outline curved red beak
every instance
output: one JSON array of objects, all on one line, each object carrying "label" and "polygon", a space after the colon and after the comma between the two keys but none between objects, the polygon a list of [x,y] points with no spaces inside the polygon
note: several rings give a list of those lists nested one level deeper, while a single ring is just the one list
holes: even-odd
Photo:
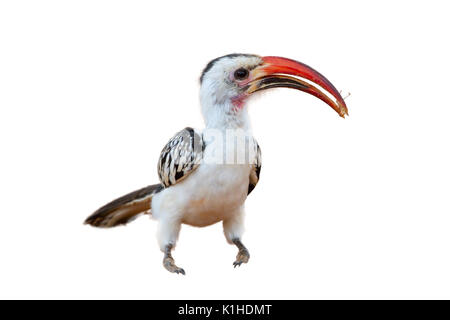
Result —
[{"label": "curved red beak", "polygon": [[348,110],[343,98],[331,82],[321,74],[307,65],[297,61],[280,57],[268,56],[262,58],[263,64],[259,66],[252,71],[252,75],[247,92],[252,93],[271,88],[284,87],[296,89],[306,92],[322,100],[330,106],[342,117],[348,114]]}]

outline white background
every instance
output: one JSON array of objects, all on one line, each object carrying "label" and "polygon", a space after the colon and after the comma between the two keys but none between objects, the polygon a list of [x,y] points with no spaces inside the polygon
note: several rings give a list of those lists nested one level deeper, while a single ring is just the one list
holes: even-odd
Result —
[{"label": "white background", "polygon": [[[449,88],[450,57],[448,8],[445,1],[375,1],[224,1],[2,1],[0,5],[0,128],[1,149],[0,184],[0,298],[307,298],[450,298],[450,215]],[[350,118],[343,120],[323,102],[298,91],[282,89],[269,92],[249,105],[253,128],[263,152],[263,166],[260,183],[247,201],[247,231],[243,240],[252,254],[249,264],[233,270],[236,249],[225,242],[220,224],[200,229],[184,226],[174,256],[187,273],[185,277],[166,272],[155,236],[156,223],[144,216],[126,227],[101,230],[82,225],[83,220],[99,206],[127,192],[157,182],[156,165],[160,150],[174,133],[187,126],[202,127],[198,98],[198,80],[201,70],[210,59],[233,52],[286,56],[309,64],[329,78],[337,88],[352,94],[347,100]]]}]

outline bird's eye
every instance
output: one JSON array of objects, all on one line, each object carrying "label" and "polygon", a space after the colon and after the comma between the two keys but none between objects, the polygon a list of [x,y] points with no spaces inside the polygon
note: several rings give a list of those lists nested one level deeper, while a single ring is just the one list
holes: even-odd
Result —
[{"label": "bird's eye", "polygon": [[237,80],[243,80],[247,78],[249,74],[249,71],[247,69],[243,68],[238,68],[234,73],[234,78]]}]

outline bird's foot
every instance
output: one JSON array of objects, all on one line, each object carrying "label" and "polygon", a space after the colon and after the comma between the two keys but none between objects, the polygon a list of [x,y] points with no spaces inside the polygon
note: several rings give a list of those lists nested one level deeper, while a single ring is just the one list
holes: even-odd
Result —
[{"label": "bird's foot", "polygon": [[180,274],[185,275],[185,270],[177,266],[176,265],[173,258],[171,257],[165,257],[163,261],[163,264],[166,269],[170,272]]},{"label": "bird's foot", "polygon": [[234,267],[240,266],[242,263],[246,263],[249,261],[250,255],[247,249],[245,248],[241,249],[240,249],[236,257],[236,261],[233,263]]}]

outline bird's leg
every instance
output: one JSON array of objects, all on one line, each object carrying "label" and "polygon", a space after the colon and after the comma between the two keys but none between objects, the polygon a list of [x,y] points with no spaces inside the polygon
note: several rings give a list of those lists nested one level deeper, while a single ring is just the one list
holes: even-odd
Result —
[{"label": "bird's leg", "polygon": [[239,250],[236,257],[236,261],[233,263],[234,267],[239,266],[243,263],[248,263],[250,256],[249,252],[246,247],[242,244],[241,240],[244,230],[244,208],[240,206],[237,211],[232,214],[231,217],[223,221],[224,234],[228,243],[236,245]]},{"label": "bird's leg", "polygon": [[164,267],[169,271],[173,273],[181,274],[185,275],[185,273],[184,269],[180,268],[179,267],[175,265],[175,262],[173,258],[171,253],[173,246],[172,244],[168,244],[165,248],[164,252],[164,256],[163,263]]},{"label": "bird's leg", "polygon": [[158,240],[161,250],[164,254],[163,265],[168,271],[179,274],[180,273],[184,275],[185,271],[177,266],[176,265],[171,253],[171,252],[175,246],[181,227],[180,221],[169,219],[160,219],[158,226]]},{"label": "bird's leg", "polygon": [[234,267],[239,266],[243,263],[247,263],[249,261],[250,255],[248,250],[247,249],[240,240],[241,239],[233,239],[232,242],[236,245],[239,250],[238,253],[236,257],[236,261],[233,263]]}]

